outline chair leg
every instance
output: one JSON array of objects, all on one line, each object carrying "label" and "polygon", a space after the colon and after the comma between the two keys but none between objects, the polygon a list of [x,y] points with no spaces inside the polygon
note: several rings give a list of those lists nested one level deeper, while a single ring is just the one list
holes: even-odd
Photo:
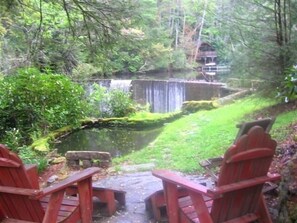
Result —
[{"label": "chair leg", "polygon": [[[124,206],[126,204],[125,193],[124,191],[110,189],[93,186],[92,189],[92,196],[99,198],[99,200],[107,205],[107,214],[108,216],[112,216],[116,211],[116,199],[119,203],[119,204]],[[77,194],[77,186],[72,186],[68,188],[67,187],[66,193],[71,196]]]},{"label": "chair leg", "polygon": [[272,223],[272,219],[271,218],[267,207],[266,204],[265,200],[263,196],[261,196],[261,198],[259,199],[261,199],[259,207],[260,221],[262,223]]},{"label": "chair leg", "polygon": [[161,220],[161,216],[160,207],[161,203],[163,206],[165,202],[164,200],[164,196],[161,195],[161,198],[160,195],[161,194],[156,194],[156,195],[151,197],[152,212],[154,217],[154,218],[157,222]]},{"label": "chair leg", "polygon": [[92,179],[90,178],[88,178],[78,183],[78,192],[79,196],[80,210],[82,223],[87,223],[92,222],[93,203],[92,200]]},{"label": "chair leg", "polygon": [[96,190],[96,188],[93,188],[93,196],[95,196],[99,198],[100,200],[101,201],[107,204],[107,214],[108,216],[112,216],[116,211],[116,207],[115,196],[114,191],[110,190]]},{"label": "chair leg", "polygon": [[120,205],[125,206],[126,205],[125,192],[121,192],[115,191],[114,194],[115,198],[119,203]]}]

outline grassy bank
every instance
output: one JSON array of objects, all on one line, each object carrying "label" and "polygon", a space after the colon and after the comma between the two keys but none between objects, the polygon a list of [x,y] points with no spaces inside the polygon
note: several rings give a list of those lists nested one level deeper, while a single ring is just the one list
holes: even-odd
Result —
[{"label": "grassy bank", "polygon": [[[128,163],[130,164],[151,163],[155,163],[157,168],[164,168],[186,172],[195,172],[200,170],[198,162],[203,159],[222,155],[228,147],[233,142],[238,130],[235,126],[238,122],[249,121],[253,119],[252,114],[257,113],[277,103],[273,100],[252,96],[238,100],[232,104],[223,106],[217,109],[209,111],[202,111],[185,116],[171,123],[166,125],[163,132],[157,137],[157,139],[144,149],[114,160],[114,164]],[[287,126],[292,122],[297,120],[297,111],[293,111],[285,114],[278,115],[277,119],[272,131],[272,135],[278,140],[284,139],[288,133]]]}]

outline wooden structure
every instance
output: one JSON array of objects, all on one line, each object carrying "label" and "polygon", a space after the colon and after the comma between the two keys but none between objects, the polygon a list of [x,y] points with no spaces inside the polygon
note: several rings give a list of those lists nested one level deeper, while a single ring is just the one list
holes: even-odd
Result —
[{"label": "wooden structure", "polygon": [[[272,222],[262,194],[262,189],[265,182],[270,181],[276,181],[280,180],[280,176],[276,174],[272,175],[267,173],[274,155],[276,146],[276,142],[269,137],[271,136],[264,131],[260,126],[255,126],[250,129],[248,133],[240,137],[233,146],[226,151],[220,171],[217,184],[214,188],[208,188],[200,184],[196,184],[186,179],[167,170],[157,170],[153,171],[153,175],[159,178],[163,181],[168,218],[170,223],[199,222],[203,223],[212,222],[218,223],[225,222],[231,223],[242,222],[264,222],[262,223]],[[184,188],[189,195],[178,199],[178,188]]]},{"label": "wooden structure", "polygon": [[201,42],[199,46],[198,45],[199,49],[196,60],[202,64],[212,63],[216,63],[217,58],[217,54],[213,46],[206,42]]},{"label": "wooden structure", "polygon": [[[157,222],[163,222],[164,218],[166,218],[166,202],[163,190],[159,190],[148,196],[145,200],[145,208],[147,212],[152,216],[149,217],[153,217],[156,221]],[[189,195],[186,189],[181,187],[179,187],[177,193],[178,198],[181,198]]]},{"label": "wooden structure", "polygon": [[[259,126],[263,128],[266,133],[269,133],[275,121],[275,120],[274,116],[273,118],[266,118],[242,123],[235,126],[240,129],[239,130],[236,137],[234,141],[234,144],[242,135],[247,134],[247,133],[251,128],[255,126]],[[213,181],[217,182],[218,178],[216,171],[220,165],[221,165],[223,160],[223,156],[219,157],[217,157],[204,160],[200,161],[199,163],[201,167],[203,167],[208,175],[211,176]]]},{"label": "wooden structure", "polygon": [[[25,166],[20,159],[15,153],[9,151],[4,145],[0,145],[0,221],[6,223],[19,223],[40,222],[47,223],[66,222],[70,223],[79,221],[83,223],[88,223],[92,222],[92,213],[93,209],[92,196],[92,175],[99,172],[99,168],[90,168],[80,172],[70,177],[65,180],[44,189],[39,189],[37,170],[35,165]],[[74,184],[77,184],[78,192],[78,197],[69,196],[71,197],[64,196],[66,188]]]},{"label": "wooden structure", "polygon": [[[112,189],[94,186],[92,187],[93,193],[93,197],[97,197],[99,199],[100,203],[102,203],[106,205],[106,215],[108,216],[112,216],[116,211],[117,201],[120,205],[125,206],[126,202],[125,196],[126,192],[125,191]],[[74,195],[78,193],[78,189],[76,185],[67,188],[66,191],[67,195]]]}]

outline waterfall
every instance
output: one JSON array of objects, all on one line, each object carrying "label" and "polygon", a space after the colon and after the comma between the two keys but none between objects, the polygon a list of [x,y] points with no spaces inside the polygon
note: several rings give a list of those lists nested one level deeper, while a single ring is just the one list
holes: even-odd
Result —
[{"label": "waterfall", "polygon": [[131,84],[131,80],[116,80],[112,79],[110,82],[110,84],[109,89],[114,90],[112,89],[117,89],[121,90],[125,92],[130,92]]},{"label": "waterfall", "polygon": [[159,113],[165,112],[166,108],[166,90],[166,86],[164,83],[164,81],[154,81],[153,83],[152,81],[151,96],[151,101],[148,101],[151,106],[152,111],[155,112],[161,112]]},{"label": "waterfall", "polygon": [[157,113],[161,113],[172,112],[176,111],[180,109],[185,98],[185,86],[184,82],[153,80],[155,81],[147,80],[137,80],[132,82],[133,92],[133,98],[140,103],[149,103],[151,106],[151,111]]},{"label": "waterfall", "polygon": [[181,82],[171,81],[173,82],[168,82],[168,109],[166,109],[170,112],[172,112],[176,111],[182,107],[182,104],[185,100],[185,82]]},{"label": "waterfall", "polygon": [[[144,105],[149,104],[151,108],[151,112],[158,113],[174,112],[179,110],[181,108],[184,101],[197,100],[210,100],[214,97],[220,97],[220,93],[223,85],[222,83],[203,83],[195,81],[157,80],[97,80],[96,83],[109,89],[119,89],[125,92],[131,92],[133,100],[140,104]],[[89,93],[92,92],[92,83],[89,83],[87,87]]]}]

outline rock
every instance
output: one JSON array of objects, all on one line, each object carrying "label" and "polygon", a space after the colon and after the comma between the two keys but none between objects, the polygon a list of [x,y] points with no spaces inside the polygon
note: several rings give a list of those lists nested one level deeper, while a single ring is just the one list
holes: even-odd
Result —
[{"label": "rock", "polygon": [[54,158],[51,162],[51,164],[57,164],[62,163],[66,161],[66,158],[64,157],[58,157]]},{"label": "rock", "polygon": [[91,160],[89,159],[85,159],[87,160],[82,160],[82,167],[84,168],[88,168],[92,166]]},{"label": "rock", "polygon": [[49,177],[47,181],[47,185],[50,185],[57,181],[59,179],[57,175],[52,175],[54,176]]},{"label": "rock", "polygon": [[64,155],[66,156],[67,164],[70,167],[78,167],[82,166],[83,168],[87,168],[93,166],[104,168],[107,168],[111,166],[111,157],[110,153],[106,152],[96,151],[69,151]]}]

